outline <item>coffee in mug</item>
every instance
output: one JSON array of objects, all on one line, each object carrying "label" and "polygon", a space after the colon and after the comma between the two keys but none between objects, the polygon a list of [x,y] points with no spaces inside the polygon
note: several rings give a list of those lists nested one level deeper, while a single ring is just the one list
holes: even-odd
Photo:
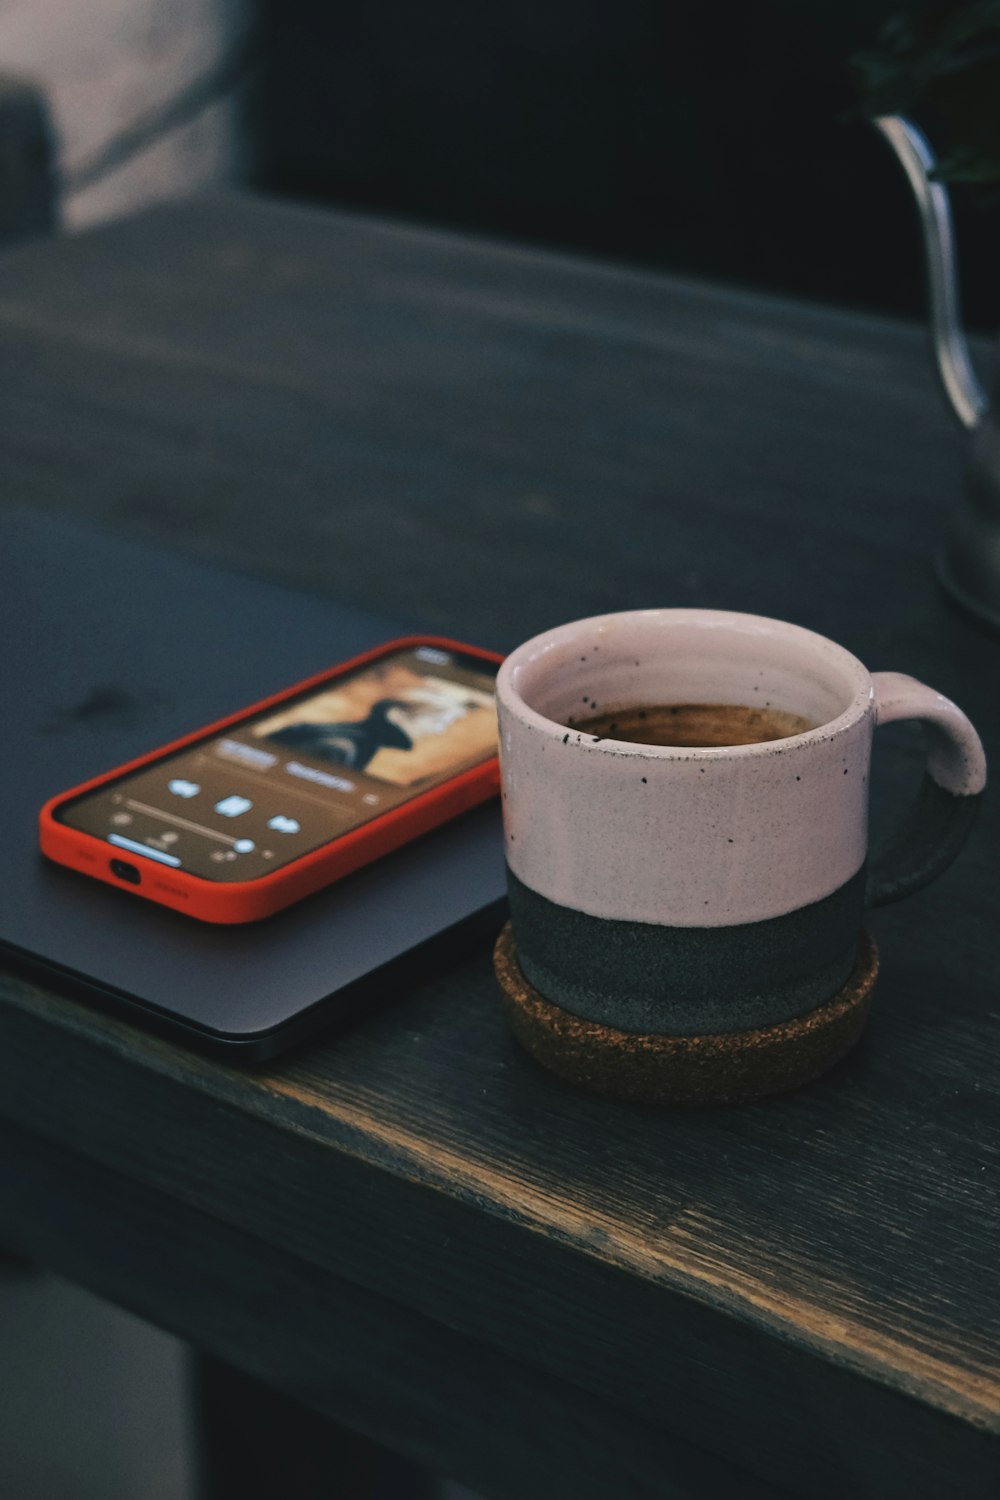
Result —
[{"label": "coffee in mug", "polygon": [[756,743],[789,737],[815,727],[809,720],[797,714],[739,704],[694,704],[655,704],[626,706],[568,721],[568,726],[599,737],[652,745],[704,747]]}]

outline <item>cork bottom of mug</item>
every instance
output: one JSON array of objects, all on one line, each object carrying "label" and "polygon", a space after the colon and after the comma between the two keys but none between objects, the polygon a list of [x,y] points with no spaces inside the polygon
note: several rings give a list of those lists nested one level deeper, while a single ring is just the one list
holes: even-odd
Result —
[{"label": "cork bottom of mug", "polygon": [[793,1089],[820,1076],[844,1056],[858,1040],[866,1020],[878,971],[878,951],[867,932],[862,934],[855,966],[845,986],[827,1002],[797,1018],[756,1029],[703,1035],[678,1035],[627,1032],[580,1018],[541,995],[522,975],[509,922],[497,941],[493,960],[508,1020],[518,1041],[538,1062],[563,1079],[614,1099],[662,1105],[705,1105],[742,1102]]}]

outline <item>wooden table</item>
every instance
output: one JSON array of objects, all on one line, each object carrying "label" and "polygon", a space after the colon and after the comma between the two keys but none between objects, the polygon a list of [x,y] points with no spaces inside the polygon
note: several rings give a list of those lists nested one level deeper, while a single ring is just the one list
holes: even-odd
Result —
[{"label": "wooden table", "polygon": [[[884,970],[864,1045],[827,1080],[789,1097],[743,1108],[661,1113],[605,1102],[554,1082],[514,1047],[499,1013],[487,950],[354,1030],[257,1074],[210,1063],[9,976],[0,976],[0,1238],[299,1400],[497,1497],[709,1497],[995,1497],[1000,1483],[1000,1203],[997,807],[991,804],[958,865],[928,891],[871,919]],[[502,645],[563,619],[637,603],[730,607],[788,617],[838,638],[873,667],[913,672],[956,698],[997,746],[999,644],[955,613],[937,591],[930,560],[957,488],[961,456],[914,327],[383,223],[233,198],[159,210],[83,237],[27,246],[6,258],[0,278],[0,472],[4,497],[94,516],[165,544]],[[918,741],[884,730],[874,795],[886,820],[905,802],[921,755]]]}]

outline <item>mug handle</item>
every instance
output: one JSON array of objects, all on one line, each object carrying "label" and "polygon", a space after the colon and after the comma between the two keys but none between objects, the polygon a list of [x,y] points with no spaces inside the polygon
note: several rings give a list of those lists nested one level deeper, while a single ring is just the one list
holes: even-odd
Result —
[{"label": "mug handle", "polygon": [[949,865],[965,842],[977,814],[986,779],[986,762],[982,743],[972,723],[951,700],[904,673],[872,673],[875,701],[875,725],[913,718],[922,722],[927,740],[927,764],[924,779],[900,831],[869,865],[865,899],[867,906],[878,906],[901,898],[927,885]]}]

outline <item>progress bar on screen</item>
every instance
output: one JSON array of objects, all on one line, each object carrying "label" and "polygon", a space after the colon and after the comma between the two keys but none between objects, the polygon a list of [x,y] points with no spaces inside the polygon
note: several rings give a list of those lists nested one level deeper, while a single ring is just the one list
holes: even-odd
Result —
[{"label": "progress bar on screen", "polygon": [[170,866],[177,867],[181,866],[181,860],[176,856],[155,849],[148,846],[115,833],[108,835],[108,841],[117,846]]}]

